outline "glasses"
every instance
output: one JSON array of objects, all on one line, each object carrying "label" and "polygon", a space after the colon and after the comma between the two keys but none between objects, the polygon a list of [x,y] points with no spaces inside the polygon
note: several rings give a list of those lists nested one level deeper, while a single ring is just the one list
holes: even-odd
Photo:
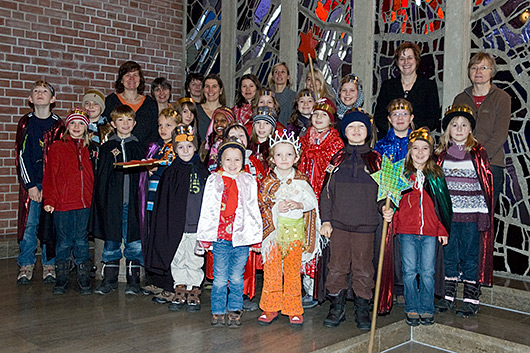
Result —
[{"label": "glasses", "polygon": [[395,118],[404,117],[410,116],[410,113],[408,112],[403,112],[401,113],[393,113],[391,114],[391,118]]},{"label": "glasses", "polygon": [[474,72],[479,71],[484,71],[493,69],[491,67],[483,66],[473,66],[469,69]]}]

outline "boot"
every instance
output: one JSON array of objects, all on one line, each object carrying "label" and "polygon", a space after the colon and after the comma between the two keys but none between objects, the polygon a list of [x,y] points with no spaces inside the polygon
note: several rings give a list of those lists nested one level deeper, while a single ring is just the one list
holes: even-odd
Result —
[{"label": "boot", "polygon": [[473,316],[477,314],[479,309],[479,297],[481,293],[480,284],[476,282],[470,282],[464,280],[464,291],[463,295],[464,299],[461,307],[457,309],[456,313],[458,317],[469,317]]},{"label": "boot", "polygon": [[[370,308],[369,304],[369,300],[359,297],[354,298],[355,310],[355,319],[357,326],[360,330],[370,330],[371,328]],[[378,309],[373,309],[376,310]]]},{"label": "boot", "polygon": [[103,270],[103,280],[100,285],[96,288],[95,293],[103,295],[107,294],[117,289],[118,285],[118,279],[120,264],[120,259],[114,260],[104,263]]},{"label": "boot", "polygon": [[189,312],[196,312],[200,311],[201,307],[200,297],[201,291],[200,287],[194,286],[193,286],[191,290],[188,291],[187,296],[187,307],[186,311]]},{"label": "boot", "polygon": [[141,266],[139,260],[127,260],[126,263],[127,268],[126,269],[126,275],[127,283],[126,287],[125,294],[131,295],[135,295],[140,293],[141,289],[140,282],[140,270]]},{"label": "boot", "polygon": [[56,276],[56,282],[53,289],[53,294],[60,295],[65,294],[68,286],[69,280],[69,261],[64,262],[56,262],[56,270],[55,268]]},{"label": "boot", "polygon": [[90,273],[92,269],[91,263],[87,261],[77,266],[77,280],[79,291],[81,295],[88,295],[92,294],[92,290],[90,278]]},{"label": "boot", "polygon": [[329,312],[323,323],[324,326],[329,327],[336,327],[340,325],[345,319],[345,312],[346,294],[346,290],[341,290],[338,294],[334,295],[329,295],[331,302]]},{"label": "boot", "polygon": [[444,282],[445,290],[445,294],[444,298],[440,299],[435,305],[435,312],[445,312],[454,308],[455,304],[455,299],[457,288],[458,283],[457,278],[450,278],[446,277]]}]

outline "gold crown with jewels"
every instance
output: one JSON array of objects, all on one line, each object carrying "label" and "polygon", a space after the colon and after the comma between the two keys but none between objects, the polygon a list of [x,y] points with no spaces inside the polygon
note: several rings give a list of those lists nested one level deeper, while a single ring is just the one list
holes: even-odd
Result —
[{"label": "gold crown with jewels", "polygon": [[434,140],[430,133],[429,129],[425,127],[423,127],[418,129],[411,132],[409,136],[409,143],[412,143],[419,139],[419,140],[423,140],[430,144],[432,147],[434,144]]},{"label": "gold crown with jewels", "polygon": [[461,105],[456,104],[454,105],[452,105],[447,108],[444,115],[448,115],[454,113],[466,113],[471,115],[472,117],[473,115],[473,113],[472,108],[465,104],[459,104]]}]

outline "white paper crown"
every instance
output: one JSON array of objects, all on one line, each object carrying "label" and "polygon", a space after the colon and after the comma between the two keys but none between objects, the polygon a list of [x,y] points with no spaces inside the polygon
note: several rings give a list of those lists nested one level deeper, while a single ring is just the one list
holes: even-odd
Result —
[{"label": "white paper crown", "polygon": [[301,145],[297,136],[296,138],[295,135],[294,131],[288,133],[286,129],[284,129],[282,135],[280,136],[277,129],[275,132],[274,136],[269,137],[269,145],[271,149],[277,144],[280,143],[287,143],[291,144],[294,148],[297,155],[301,154],[300,153]]}]

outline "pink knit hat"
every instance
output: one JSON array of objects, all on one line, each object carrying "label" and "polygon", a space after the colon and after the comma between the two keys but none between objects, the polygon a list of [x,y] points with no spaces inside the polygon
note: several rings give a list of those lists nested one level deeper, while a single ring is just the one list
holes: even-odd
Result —
[{"label": "pink knit hat", "polygon": [[84,109],[80,108],[75,108],[70,111],[66,119],[65,124],[67,125],[72,121],[77,120],[82,121],[88,128],[88,126],[90,122],[88,116],[88,114]]}]

